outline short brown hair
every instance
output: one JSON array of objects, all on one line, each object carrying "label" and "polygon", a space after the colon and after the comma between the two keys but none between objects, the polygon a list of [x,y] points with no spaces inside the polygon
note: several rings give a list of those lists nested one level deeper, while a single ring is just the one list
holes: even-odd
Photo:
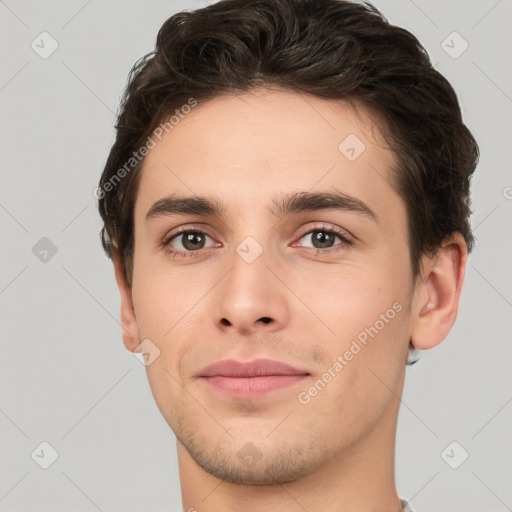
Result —
[{"label": "short brown hair", "polygon": [[[134,152],[141,147],[159,124],[168,116],[191,100],[203,102],[222,94],[245,92],[260,86],[307,93],[326,100],[356,101],[377,114],[384,124],[382,133],[396,155],[398,164],[393,173],[394,187],[406,204],[412,277],[419,275],[422,254],[435,254],[445,237],[455,232],[462,233],[470,253],[474,242],[470,224],[470,180],[479,159],[478,144],[463,122],[456,94],[447,80],[433,67],[426,51],[414,35],[402,28],[392,25],[370,2],[358,3],[342,0],[222,0],[205,8],[173,15],[162,26],[157,36],[156,49],[138,61],[131,70],[116,126],[117,135],[107,160],[96,195],[99,199],[99,211],[104,224],[100,234],[104,249],[110,258],[114,249],[122,257],[130,283],[133,270],[134,236],[134,208],[143,158],[133,159]],[[125,167],[131,159],[133,169]]]}]

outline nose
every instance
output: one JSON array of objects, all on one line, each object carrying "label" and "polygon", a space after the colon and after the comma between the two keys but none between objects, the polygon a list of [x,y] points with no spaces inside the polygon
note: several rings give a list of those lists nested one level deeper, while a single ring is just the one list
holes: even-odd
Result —
[{"label": "nose", "polygon": [[276,275],[280,271],[272,264],[265,251],[255,260],[249,263],[235,252],[232,259],[232,267],[216,289],[216,295],[215,322],[219,329],[227,332],[231,331],[244,335],[255,334],[260,331],[273,332],[283,328],[288,321],[289,315],[287,292],[286,288]]}]

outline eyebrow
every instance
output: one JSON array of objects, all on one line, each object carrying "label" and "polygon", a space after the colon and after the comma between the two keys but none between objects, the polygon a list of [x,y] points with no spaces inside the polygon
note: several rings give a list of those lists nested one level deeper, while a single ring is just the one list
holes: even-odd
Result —
[{"label": "eyebrow", "polygon": [[[354,197],[337,191],[333,192],[297,192],[286,194],[278,198],[272,199],[271,204],[268,208],[269,213],[275,217],[283,217],[289,214],[325,210],[335,210],[351,212],[363,215],[378,223],[378,217],[372,209],[362,201]],[[155,202],[148,211],[146,215],[146,220],[158,217],[176,215],[201,215],[221,218],[226,216],[228,209],[227,205],[215,197],[170,195]]]}]

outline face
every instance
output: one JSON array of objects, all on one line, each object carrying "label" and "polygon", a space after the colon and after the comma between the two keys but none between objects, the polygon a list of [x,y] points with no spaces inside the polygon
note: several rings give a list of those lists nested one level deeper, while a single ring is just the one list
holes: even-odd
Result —
[{"label": "face", "polygon": [[[390,184],[395,157],[381,138],[379,126],[369,113],[346,104],[290,92],[259,90],[237,96],[221,96],[197,106],[167,133],[146,157],[135,207],[135,245],[132,296],[139,340],[148,340],[158,357],[145,367],[157,406],[189,455],[208,473],[231,482],[260,484],[291,481],[368,442],[383,423],[391,430],[401,389],[411,330],[412,283],[404,203]],[[242,380],[202,377],[207,366],[221,360],[250,361],[261,358],[277,360],[300,370],[301,376],[245,380],[238,391],[226,390]],[[220,211],[184,209],[162,200],[171,197],[207,198]]]}]

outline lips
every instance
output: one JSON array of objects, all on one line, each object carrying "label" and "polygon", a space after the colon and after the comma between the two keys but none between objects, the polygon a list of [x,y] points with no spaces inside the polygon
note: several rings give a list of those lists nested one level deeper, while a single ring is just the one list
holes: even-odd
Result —
[{"label": "lips", "polygon": [[310,374],[306,371],[275,360],[263,359],[258,359],[250,362],[241,362],[234,360],[226,360],[217,362],[204,369],[199,376],[209,389],[231,398],[244,399],[254,399],[286,388],[290,388],[307,378]]},{"label": "lips", "polygon": [[234,360],[227,360],[219,361],[208,366],[200,373],[200,377],[210,377],[219,376],[241,378],[268,376],[308,375],[308,372],[278,361],[267,359],[258,359],[248,362],[241,362]]}]

